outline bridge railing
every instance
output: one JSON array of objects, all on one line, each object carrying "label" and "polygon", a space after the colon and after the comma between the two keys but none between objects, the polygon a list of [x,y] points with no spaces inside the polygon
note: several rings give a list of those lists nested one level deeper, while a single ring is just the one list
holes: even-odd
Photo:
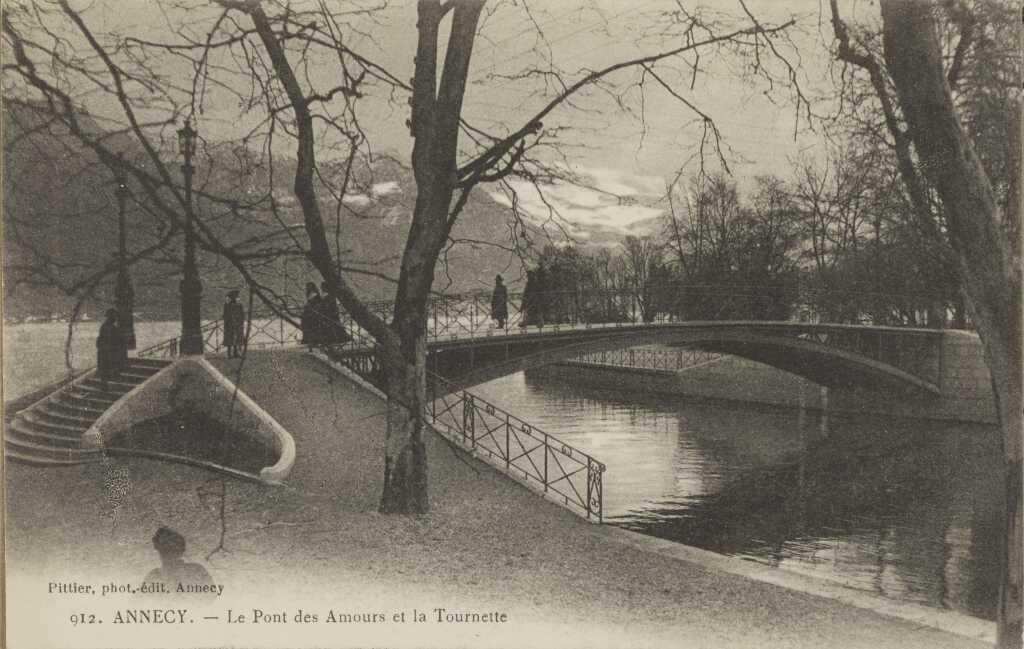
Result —
[{"label": "bridge railing", "polygon": [[[490,293],[482,292],[431,296],[427,302],[425,327],[428,339],[435,341],[489,335],[513,335],[571,328],[615,327],[699,320],[781,321],[816,324],[814,331],[785,330],[785,335],[805,337],[830,346],[861,354],[934,382],[939,379],[941,371],[927,347],[934,343],[928,336],[883,334],[829,326],[816,306],[817,298],[785,302],[785,314],[779,308],[778,295],[726,290],[708,285],[679,286],[671,301],[662,295],[659,302],[634,290],[592,290],[537,293],[510,292],[506,301],[507,317],[501,328],[493,317]],[[299,345],[303,334],[296,325],[300,318],[292,313],[289,319],[262,310],[253,314],[248,324],[247,346],[253,349]],[[223,350],[223,327],[219,321],[211,321],[202,327],[206,352],[215,353]],[[139,357],[172,357],[178,354],[179,339],[172,339],[138,352]],[[351,319],[346,319],[341,323],[352,342],[347,344],[354,352],[369,335]],[[393,320],[394,303],[390,301],[377,301],[366,306],[386,322]],[[854,311],[832,319],[847,321],[840,324],[864,324]],[[654,367],[672,367],[672,358],[649,358]],[[927,296],[888,296],[889,301],[927,300]],[[841,296],[832,296],[830,304],[846,304]],[[358,362],[365,366],[370,361],[363,359]],[[352,362],[361,357],[355,353]]]},{"label": "bridge railing", "polygon": [[[918,326],[916,322],[896,319],[877,322],[854,306],[863,302],[886,304],[928,304],[932,296],[804,291],[795,296],[780,296],[777,291],[762,291],[696,284],[675,286],[670,294],[655,295],[633,289],[552,291],[544,292],[508,292],[505,304],[507,314],[501,327],[493,316],[490,291],[431,295],[426,306],[426,334],[433,339],[456,338],[499,333],[512,334],[522,331],[568,326],[578,327],[643,324],[703,320],[740,320],[904,326]],[[292,322],[298,322],[297,308],[288,309],[292,321],[263,310],[253,314],[247,344],[258,348],[299,344],[302,333]],[[222,349],[222,326],[213,320],[202,327],[207,351],[216,352]],[[177,354],[178,340],[172,339],[138,352],[140,356],[172,356]],[[366,303],[368,309],[387,323],[394,318],[394,302],[387,300]],[[353,339],[367,334],[353,320],[343,319],[342,326]]]},{"label": "bridge railing", "polygon": [[679,371],[722,358],[722,354],[696,349],[685,348],[667,349],[653,349],[640,347],[606,350],[582,354],[572,359],[572,362],[585,364],[669,371]]},{"label": "bridge railing", "polygon": [[[434,374],[429,374],[427,403],[422,414],[424,421],[449,440],[458,444],[505,473],[557,501],[588,519],[603,523],[603,476],[606,466],[587,453],[561,440],[490,402]],[[346,344],[320,346],[321,350],[334,361],[346,367],[379,389],[386,391],[384,372],[374,345],[362,338]]]},{"label": "bridge railing", "polygon": [[428,407],[424,413],[428,422],[437,430],[508,474],[585,516],[588,520],[603,521],[603,476],[606,466],[592,456],[564,442],[477,395],[458,388],[439,377],[432,377]]}]

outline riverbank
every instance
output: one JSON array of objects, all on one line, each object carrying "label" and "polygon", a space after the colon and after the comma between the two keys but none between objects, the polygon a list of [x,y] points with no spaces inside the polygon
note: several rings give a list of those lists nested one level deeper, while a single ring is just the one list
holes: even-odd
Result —
[{"label": "riverbank", "polygon": [[[425,517],[380,516],[375,510],[382,483],[383,403],[303,353],[251,353],[239,375],[237,361],[218,361],[221,368],[295,437],[298,458],[284,489],[227,480],[223,550],[204,562],[225,591],[206,614],[220,619],[154,629],[102,626],[73,628],[53,612],[68,604],[110,616],[111,605],[102,598],[61,599],[46,592],[47,583],[61,577],[102,582],[121,579],[138,581],[156,562],[149,539],[158,525],[172,526],[187,536],[189,560],[201,560],[221,543],[220,479],[199,469],[138,459],[117,459],[108,464],[44,470],[10,464],[7,471],[8,517],[9,618],[12,647],[77,646],[147,646],[646,647],[987,647],[987,643],[740,575],[703,562],[699,551],[675,550],[661,541],[587,523],[452,448],[435,435],[428,438],[432,512]],[[228,609],[251,616],[251,609],[287,612],[288,622],[227,624]],[[434,621],[437,609],[500,614],[478,622]],[[358,623],[324,622],[331,613],[380,615],[384,620]],[[299,607],[319,621],[292,622]],[[424,622],[414,622],[413,610],[429,613]],[[43,640],[26,643],[27,632]]]}]

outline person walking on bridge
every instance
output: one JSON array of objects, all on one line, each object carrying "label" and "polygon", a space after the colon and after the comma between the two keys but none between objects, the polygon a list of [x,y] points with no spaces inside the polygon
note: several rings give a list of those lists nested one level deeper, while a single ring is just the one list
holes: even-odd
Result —
[{"label": "person walking on bridge", "polygon": [[508,317],[507,298],[507,289],[503,282],[502,276],[500,274],[495,277],[495,286],[492,294],[491,303],[491,316],[497,323],[498,329],[504,329]]},{"label": "person walking on bridge", "polygon": [[245,314],[244,309],[237,299],[239,294],[239,290],[232,290],[227,293],[227,300],[223,309],[223,331],[224,343],[229,358],[241,357],[241,349],[244,345],[244,332]]}]

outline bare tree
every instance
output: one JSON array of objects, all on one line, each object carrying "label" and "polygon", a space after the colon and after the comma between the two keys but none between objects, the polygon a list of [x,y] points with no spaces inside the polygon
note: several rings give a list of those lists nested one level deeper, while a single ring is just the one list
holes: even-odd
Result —
[{"label": "bare tree", "polygon": [[630,235],[625,238],[621,245],[621,253],[625,268],[627,285],[637,294],[642,318],[645,322],[653,321],[655,314],[655,298],[652,281],[657,270],[663,263],[664,248],[653,237],[647,236],[638,237]]},{"label": "bare tree", "polygon": [[[260,187],[239,176],[238,192],[225,195],[210,185],[197,191],[204,217],[197,225],[202,249],[228,260],[267,304],[280,311],[282,304],[268,280],[267,261],[283,254],[300,255],[315,269],[354,320],[373,337],[387,373],[388,415],[382,512],[422,512],[428,509],[426,461],[420,412],[425,404],[426,310],[439,259],[450,243],[451,233],[475,187],[496,182],[513,195],[513,218],[519,218],[511,177],[541,188],[557,177],[571,177],[564,166],[552,162],[566,159],[571,148],[558,139],[577,108],[601,92],[626,109],[632,93],[666,92],[703,125],[705,135],[719,132],[682,80],[703,72],[710,61],[729,56],[751,61],[752,74],[776,87],[794,88],[796,80],[787,33],[794,21],[771,25],[757,20],[740,1],[737,20],[716,14],[678,13],[656,51],[592,70],[568,72],[551,63],[505,78],[486,76],[484,82],[540,82],[541,107],[494,133],[467,122],[463,115],[474,48],[479,38],[484,0],[423,0],[417,4],[415,68],[408,83],[353,46],[352,34],[363,34],[356,18],[376,21],[381,7],[366,2],[331,9],[330,3],[217,0],[211,5],[184,0],[165,0],[172,35],[158,42],[144,34],[96,33],[85,12],[59,0],[53,5],[23,7],[3,15],[7,92],[32,96],[103,161],[113,163],[116,152],[109,143],[81,126],[82,105],[99,94],[120,110],[111,126],[130,136],[145,154],[145,162],[127,169],[157,214],[180,228],[186,203],[176,171],[165,162],[162,144],[175,119],[200,115],[208,103],[234,103],[257,124],[235,145],[256,153],[256,165],[266,182]],[[336,216],[352,204],[345,200],[358,178],[359,161],[370,163],[377,154],[358,111],[368,95],[395,106],[412,105],[407,125],[413,139],[411,163],[417,194],[396,283],[393,316],[389,321],[370,308],[352,282],[355,271],[341,261],[345,235]],[[251,222],[261,233],[237,241],[234,228],[216,227],[217,219]],[[288,183],[296,204],[290,209],[280,183]],[[294,164],[286,164],[280,153],[286,146],[295,152]],[[313,71],[332,69],[331,83]],[[283,242],[275,248],[259,243],[266,240]]]},{"label": "bare tree", "polygon": [[[1015,196],[1019,163],[1011,153],[999,169],[1013,173],[1005,178],[998,169],[995,184],[970,132],[966,129],[953,94],[980,29],[974,18],[981,14],[960,3],[949,3],[948,14],[958,36],[954,52],[945,66],[935,5],[918,0],[884,0],[881,4],[883,61],[868,48],[858,48],[838,10],[836,0],[830,2],[839,59],[858,67],[869,75],[899,162],[899,171],[920,220],[930,222],[929,191],[937,194],[945,221],[945,233],[956,256],[962,287],[985,350],[1003,434],[1005,505],[1000,563],[1002,570],[998,609],[998,647],[1022,647],[1022,594],[1024,538],[1022,534],[1022,431],[1021,346],[1021,262],[1018,237],[1006,234],[1019,232],[1020,211]],[[1001,138],[1020,138],[1019,128],[1002,132]],[[1004,187],[1011,200],[1000,200],[999,187]],[[1019,94],[1019,66],[1015,86]],[[1019,152],[1019,142],[1009,150]],[[1012,52],[1013,43],[1003,45]]]}]

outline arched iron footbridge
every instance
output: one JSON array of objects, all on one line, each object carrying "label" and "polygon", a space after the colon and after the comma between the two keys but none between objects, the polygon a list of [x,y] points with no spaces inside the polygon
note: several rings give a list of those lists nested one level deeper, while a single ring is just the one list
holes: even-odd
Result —
[{"label": "arched iron footbridge", "polygon": [[[829,316],[815,311],[809,304],[789,305],[789,319],[780,319],[776,302],[765,296],[715,292],[687,286],[696,309],[677,308],[658,312],[644,305],[643,294],[631,291],[559,292],[525,296],[521,293],[509,294],[507,319],[500,328],[491,315],[490,294],[478,293],[432,296],[427,309],[428,370],[447,380],[444,385],[468,387],[518,371],[594,353],[644,345],[676,346],[734,355],[767,364],[826,386],[908,391],[919,394],[940,394],[942,330],[911,326],[864,324],[847,312],[843,322],[830,322]],[[382,388],[383,376],[371,341],[353,321],[343,324],[352,341],[329,345],[331,355]],[[296,318],[269,314],[254,314],[247,340],[250,349],[299,346],[301,337]],[[222,350],[222,324],[214,320],[203,327],[207,352],[216,354]],[[164,357],[176,355],[176,339],[139,352],[143,357]],[[388,301],[369,305],[382,318],[389,321],[394,305]]]}]

